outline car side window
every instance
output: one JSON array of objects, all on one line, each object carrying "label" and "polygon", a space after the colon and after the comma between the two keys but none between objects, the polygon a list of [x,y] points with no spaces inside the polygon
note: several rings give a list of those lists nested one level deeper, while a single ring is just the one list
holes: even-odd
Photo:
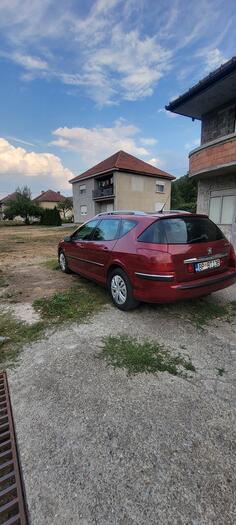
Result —
[{"label": "car side window", "polygon": [[72,241],[83,240],[90,240],[92,232],[98,223],[100,221],[96,220],[91,220],[93,221],[90,221],[78,229],[72,236]]},{"label": "car side window", "polygon": [[164,244],[167,242],[165,232],[164,225],[162,222],[162,220],[158,220],[150,225],[139,237],[138,240],[139,241],[146,243]]},{"label": "car side window", "polygon": [[96,228],[93,235],[93,241],[107,241],[116,239],[118,235],[118,230],[120,222],[120,219],[103,219]]},{"label": "car side window", "polygon": [[121,226],[119,234],[119,237],[121,237],[127,234],[130,230],[136,226],[137,222],[132,220],[126,219],[122,219],[121,222]]}]

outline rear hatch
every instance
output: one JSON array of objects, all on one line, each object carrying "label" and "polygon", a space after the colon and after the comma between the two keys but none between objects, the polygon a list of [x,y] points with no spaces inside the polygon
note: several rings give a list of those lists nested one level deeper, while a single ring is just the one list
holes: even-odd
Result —
[{"label": "rear hatch", "polygon": [[164,226],[168,247],[168,252],[171,254],[177,282],[187,281],[217,275],[227,270],[229,266],[230,254],[230,244],[224,236],[220,229],[211,221],[207,217],[198,215],[182,215],[163,219]]}]

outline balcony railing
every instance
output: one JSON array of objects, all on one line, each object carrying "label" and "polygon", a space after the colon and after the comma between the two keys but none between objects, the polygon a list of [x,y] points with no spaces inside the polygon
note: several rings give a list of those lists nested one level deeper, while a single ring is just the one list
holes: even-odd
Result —
[{"label": "balcony railing", "polygon": [[94,200],[104,198],[104,199],[107,198],[114,196],[114,190],[113,186],[112,186],[105,188],[101,188],[93,190],[93,198]]}]

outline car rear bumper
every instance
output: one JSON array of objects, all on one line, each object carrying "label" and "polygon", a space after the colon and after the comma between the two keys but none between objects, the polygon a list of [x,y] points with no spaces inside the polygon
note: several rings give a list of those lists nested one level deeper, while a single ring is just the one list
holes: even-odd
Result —
[{"label": "car rear bumper", "polygon": [[225,288],[232,285],[236,282],[236,270],[232,269],[215,276],[201,278],[190,281],[180,283],[173,280],[158,281],[154,279],[153,280],[144,278],[140,275],[136,277],[135,281],[134,294],[135,298],[142,301],[160,303],[177,301],[183,299],[187,299],[199,297]]}]

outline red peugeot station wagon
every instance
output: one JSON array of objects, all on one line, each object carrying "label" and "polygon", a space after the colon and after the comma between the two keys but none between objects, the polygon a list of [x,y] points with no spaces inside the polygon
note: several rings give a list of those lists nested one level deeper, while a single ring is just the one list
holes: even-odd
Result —
[{"label": "red peugeot station wagon", "polygon": [[236,260],[234,248],[217,226],[205,215],[174,211],[154,213],[150,214],[136,211],[119,211],[100,214],[81,226],[72,234],[59,243],[58,254],[60,267],[63,272],[73,272],[107,286],[115,305],[122,310],[133,309],[140,301],[162,303],[203,296],[232,285],[236,282]]}]

